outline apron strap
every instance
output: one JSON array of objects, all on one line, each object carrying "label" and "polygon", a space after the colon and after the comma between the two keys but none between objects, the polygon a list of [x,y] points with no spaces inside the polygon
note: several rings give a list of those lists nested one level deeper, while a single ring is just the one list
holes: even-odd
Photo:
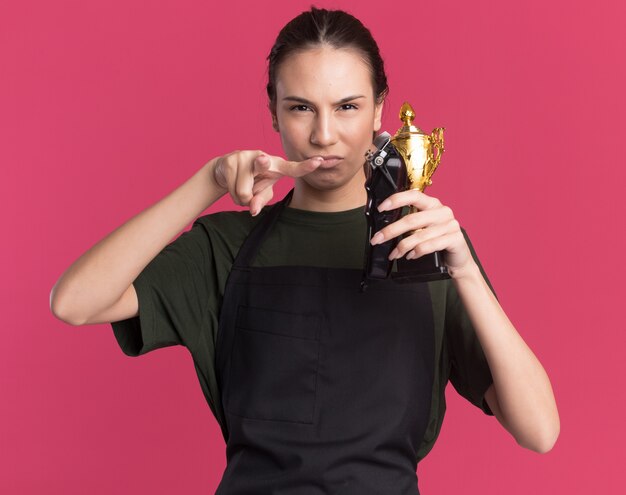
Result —
[{"label": "apron strap", "polygon": [[283,210],[291,199],[294,189],[291,189],[283,199],[274,205],[271,209],[254,227],[247,236],[239,250],[233,264],[233,268],[246,268],[250,266],[256,255],[260,246],[263,242],[273,227]]}]

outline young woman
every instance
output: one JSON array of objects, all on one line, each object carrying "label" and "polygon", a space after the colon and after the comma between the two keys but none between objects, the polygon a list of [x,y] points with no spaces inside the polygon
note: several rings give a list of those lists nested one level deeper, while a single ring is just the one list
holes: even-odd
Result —
[{"label": "young woman", "polygon": [[[226,495],[275,493],[418,494],[416,467],[435,442],[443,420],[445,384],[451,380],[457,391],[486,413],[494,415],[522,446],[542,453],[551,449],[559,433],[559,419],[548,376],[500,307],[467,237],[450,208],[431,196],[414,190],[395,194],[382,207],[392,209],[413,205],[419,210],[380,230],[371,241],[373,245],[421,229],[404,238],[390,257],[417,257],[436,250],[443,251],[451,280],[410,284],[381,281],[365,292],[359,291],[366,239],[364,155],[381,125],[381,114],[388,88],[382,59],[369,31],[349,13],[314,9],[293,18],[281,31],[269,56],[268,100],[274,127],[280,134],[287,160],[256,150],[237,151],[211,160],[183,185],[115,230],[79,258],[61,277],[51,293],[51,309],[58,318],[75,325],[111,322],[118,343],[126,354],[136,356],[167,345],[185,345],[191,352],[203,392],[224,434],[228,464],[217,493]],[[225,193],[250,210],[197,216]],[[273,185],[285,176],[295,177],[294,191],[272,206]],[[169,244],[170,240],[195,218],[192,228]]]}]

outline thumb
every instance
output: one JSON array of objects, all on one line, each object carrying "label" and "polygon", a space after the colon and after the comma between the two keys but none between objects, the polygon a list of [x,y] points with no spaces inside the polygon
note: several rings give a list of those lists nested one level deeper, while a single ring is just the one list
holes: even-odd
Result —
[{"label": "thumb", "polygon": [[258,215],[261,210],[273,197],[273,187],[274,186],[270,185],[256,194],[254,196],[250,202],[250,213],[254,216]]}]

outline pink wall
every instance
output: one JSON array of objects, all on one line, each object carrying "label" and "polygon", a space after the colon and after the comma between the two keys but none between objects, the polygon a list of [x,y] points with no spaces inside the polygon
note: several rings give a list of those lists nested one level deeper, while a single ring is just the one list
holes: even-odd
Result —
[{"label": "pink wall", "polygon": [[[133,360],[120,352],[109,325],[72,327],[55,319],[49,311],[49,292],[56,279],[79,255],[112,230],[181,184],[212,157],[235,149],[258,148],[280,155],[280,145],[264,106],[265,57],[280,26],[310,5],[310,1],[250,2],[230,1],[217,6],[205,1],[20,1],[0,4],[0,133],[2,254],[4,335],[0,353],[0,494],[213,493],[225,464],[224,447],[218,427],[203,399],[188,352],[182,348],[166,348]],[[449,390],[449,410],[439,442],[419,468],[423,494],[546,494],[621,493],[624,485],[624,323],[617,316],[624,292],[624,138],[626,70],[623,1],[531,1],[517,2],[474,1],[406,2],[404,6],[347,1],[317,2],[318,6],[347,8],[372,29],[386,60],[391,87],[384,127],[396,130],[396,110],[405,98],[415,103],[420,127],[446,126],[447,151],[430,193],[449,205],[469,232],[505,310],[550,373],[560,410],[563,430],[555,449],[543,456],[520,448],[502,428]],[[208,211],[232,207],[226,199]]]}]

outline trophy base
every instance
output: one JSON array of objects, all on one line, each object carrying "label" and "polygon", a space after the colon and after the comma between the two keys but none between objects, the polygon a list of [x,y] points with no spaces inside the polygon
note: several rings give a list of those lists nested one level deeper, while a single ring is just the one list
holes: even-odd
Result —
[{"label": "trophy base", "polygon": [[420,258],[407,260],[406,258],[401,258],[397,260],[397,271],[391,273],[391,277],[395,282],[402,283],[424,282],[449,279],[451,278],[446,267],[443,263],[443,253],[438,251],[418,257]]}]

